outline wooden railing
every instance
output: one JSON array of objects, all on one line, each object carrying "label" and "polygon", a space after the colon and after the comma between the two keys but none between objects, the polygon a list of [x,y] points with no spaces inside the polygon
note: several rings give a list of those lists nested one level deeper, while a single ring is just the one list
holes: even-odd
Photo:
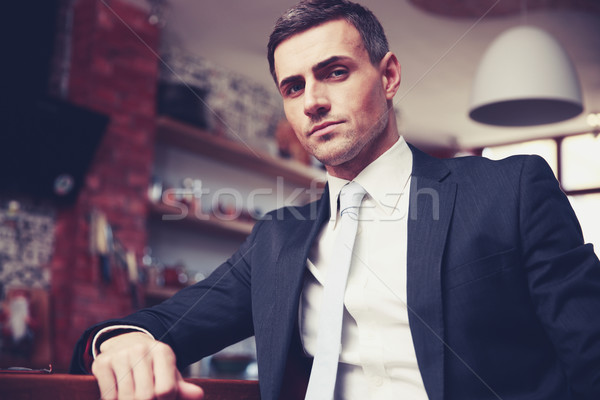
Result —
[{"label": "wooden railing", "polygon": [[[2,373],[0,373],[0,399],[13,400],[100,400],[98,386],[94,377],[90,376],[59,374]],[[254,381],[200,379],[188,379],[186,380],[202,387],[205,393],[204,400],[260,400],[258,382]]]}]

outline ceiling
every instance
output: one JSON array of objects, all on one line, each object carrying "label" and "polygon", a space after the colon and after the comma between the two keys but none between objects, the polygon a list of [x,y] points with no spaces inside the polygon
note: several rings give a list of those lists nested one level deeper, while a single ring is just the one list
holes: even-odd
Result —
[{"label": "ceiling", "polygon": [[[466,149],[544,137],[589,131],[586,117],[589,112],[600,112],[600,7],[595,0],[531,0],[531,4],[523,8],[523,0],[410,0],[364,0],[360,3],[371,9],[380,20],[387,34],[391,49],[397,55],[402,67],[402,84],[394,104],[400,111],[399,129],[411,141]],[[491,41],[505,30],[522,24],[529,24],[543,29],[552,35],[565,47],[579,74],[584,96],[584,112],[579,116],[565,122],[526,128],[493,127],[472,121],[468,118],[470,87],[480,58]],[[229,0],[168,0],[168,8],[163,8],[162,19],[168,29],[178,33],[190,50],[218,65],[243,75],[275,91],[266,60],[266,42],[271,29],[280,14],[297,0],[255,0],[251,1]],[[148,8],[147,0],[129,0]],[[150,3],[160,4],[160,0],[150,0]]]}]

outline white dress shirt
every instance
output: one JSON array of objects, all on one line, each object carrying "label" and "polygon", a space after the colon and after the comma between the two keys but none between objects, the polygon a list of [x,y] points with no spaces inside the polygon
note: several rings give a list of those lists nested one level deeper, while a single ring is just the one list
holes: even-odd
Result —
[{"label": "white dress shirt", "polygon": [[[401,136],[392,147],[363,170],[355,179],[367,192],[362,204],[359,216],[359,225],[344,300],[345,307],[342,331],[342,346],[335,393],[335,400],[371,399],[376,400],[391,399],[426,400],[427,396],[418,367],[408,321],[406,277],[407,239],[407,223],[412,153]],[[299,310],[299,322],[302,342],[306,353],[313,357],[316,346],[319,315],[323,287],[322,282],[336,256],[332,252],[339,223],[338,197],[341,189],[348,181],[328,175],[330,198],[331,218],[324,226],[310,252]]]}]

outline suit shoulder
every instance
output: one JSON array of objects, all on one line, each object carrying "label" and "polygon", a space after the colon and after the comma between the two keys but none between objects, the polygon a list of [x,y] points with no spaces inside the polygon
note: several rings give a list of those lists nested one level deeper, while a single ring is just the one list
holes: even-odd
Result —
[{"label": "suit shoulder", "polygon": [[528,181],[542,177],[549,179],[554,179],[554,174],[544,159],[536,155],[517,155],[498,160],[491,160],[484,157],[470,156],[441,160],[450,171],[447,177],[447,181],[456,183],[464,189],[470,189],[476,192],[489,194],[493,196],[512,193],[517,196],[524,181]]},{"label": "suit shoulder", "polygon": [[488,178],[494,176],[511,176],[516,177],[520,176],[524,168],[543,169],[550,170],[549,166],[543,158],[537,155],[516,155],[497,160],[492,160],[484,157],[476,156],[470,156],[453,158],[443,160],[447,167],[458,176],[482,176]]},{"label": "suit shoulder", "polygon": [[538,157],[540,156],[528,155],[515,155],[497,160],[490,159],[482,156],[467,156],[444,159],[441,161],[445,162],[452,170],[452,167],[457,168],[511,168],[522,164],[527,158],[534,157]]},{"label": "suit shoulder", "polygon": [[421,151],[416,147],[409,145],[413,153],[413,176],[420,177],[428,177],[434,179],[447,179],[459,181],[476,179],[479,177],[492,178],[498,176],[508,176],[515,177],[520,175],[524,170],[535,171],[543,170],[547,171],[551,171],[548,165],[542,157],[535,155],[518,155],[512,156],[499,160],[493,160],[479,156],[471,156],[441,159],[433,157]]}]

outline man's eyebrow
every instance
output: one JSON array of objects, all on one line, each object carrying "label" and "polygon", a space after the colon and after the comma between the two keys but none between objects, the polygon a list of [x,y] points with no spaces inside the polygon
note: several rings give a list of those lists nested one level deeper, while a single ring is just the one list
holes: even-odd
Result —
[{"label": "man's eyebrow", "polygon": [[[320,62],[313,66],[311,70],[315,73],[320,70],[327,67],[329,65],[338,61],[342,61],[350,59],[350,57],[344,56],[332,56],[327,59]],[[303,78],[299,75],[296,75],[284,78],[279,84],[279,89],[283,88],[286,84]]]},{"label": "man's eyebrow", "polygon": [[350,57],[344,56],[333,56],[321,62],[320,62],[314,66],[312,68],[313,73],[315,73],[319,70],[323,69],[329,65],[338,61],[342,61],[350,59]]},{"label": "man's eyebrow", "polygon": [[297,80],[302,79],[300,75],[295,75],[283,79],[279,84],[279,90],[281,91],[282,88],[289,83]]}]

